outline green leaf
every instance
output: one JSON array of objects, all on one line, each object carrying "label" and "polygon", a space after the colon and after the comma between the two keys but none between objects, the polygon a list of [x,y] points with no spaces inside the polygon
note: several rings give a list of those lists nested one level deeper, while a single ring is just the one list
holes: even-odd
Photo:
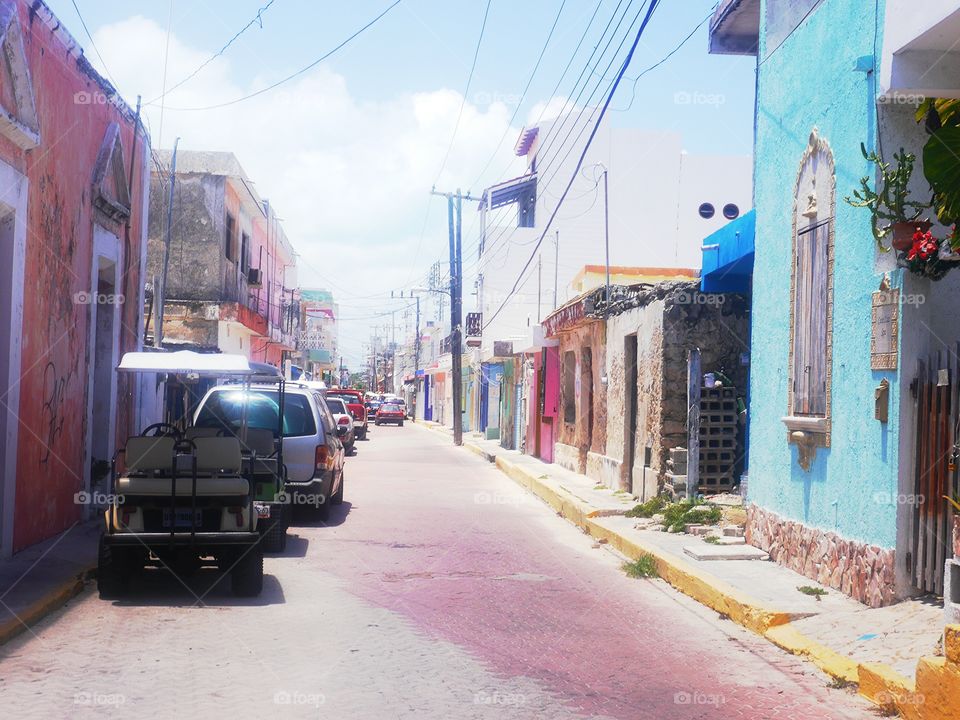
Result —
[{"label": "green leaf", "polygon": [[960,217],[960,126],[948,126],[940,129],[930,137],[923,149],[924,173],[935,193],[935,205],[941,222],[950,223]]}]

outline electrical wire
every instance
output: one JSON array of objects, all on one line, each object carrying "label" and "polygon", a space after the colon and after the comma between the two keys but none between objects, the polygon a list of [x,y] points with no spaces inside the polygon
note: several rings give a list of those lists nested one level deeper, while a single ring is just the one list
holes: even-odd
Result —
[{"label": "electrical wire", "polygon": [[534,249],[517,278],[510,292],[491,317],[484,322],[484,329],[490,325],[502,311],[511,297],[516,291],[548,232],[556,215],[579,172],[588,151],[593,141],[615,93],[632,59],[637,46],[655,10],[658,6],[660,0],[649,0],[647,11],[637,33],[616,77],[613,82],[599,115],[578,159],[577,165],[566,186],[557,207],[553,211]]},{"label": "electrical wire", "polygon": [[336,46],[312,62],[278,81],[264,88],[232,100],[207,106],[195,107],[174,107],[166,106],[168,110],[189,112],[210,110],[230,106],[251,99],[274,89],[301,75],[332,56],[356,38],[374,25],[404,0],[396,0],[378,15],[357,30]]},{"label": "electrical wire", "polygon": [[115,90],[119,92],[117,83],[113,76],[110,72],[88,28],[77,4],[75,0],[70,0],[76,12],[84,31],[87,36],[94,51],[101,63],[107,76],[110,80]]},{"label": "electrical wire", "polygon": [[262,30],[262,15],[276,0],[270,0],[266,4],[258,10],[257,14],[222,47],[208,58],[189,74],[170,88],[165,90],[162,94],[142,104],[153,105],[159,100],[163,99],[172,92],[187,82],[199,73],[212,61],[223,54],[230,46],[235,41],[248,29],[255,23],[259,22],[260,27]]},{"label": "electrical wire", "polygon": [[462,116],[463,111],[474,75],[478,58],[484,35],[491,4],[491,0],[487,0],[486,6],[478,38],[476,45],[470,70],[451,138],[449,143],[442,164],[433,185],[439,180],[445,168],[454,144]]},{"label": "electrical wire", "polygon": [[478,175],[472,186],[477,185],[480,181],[493,160],[497,155],[510,130],[542,61],[546,50],[552,38],[564,8],[566,4],[566,0],[562,0],[559,8],[537,60],[511,116],[502,135],[493,152]]}]

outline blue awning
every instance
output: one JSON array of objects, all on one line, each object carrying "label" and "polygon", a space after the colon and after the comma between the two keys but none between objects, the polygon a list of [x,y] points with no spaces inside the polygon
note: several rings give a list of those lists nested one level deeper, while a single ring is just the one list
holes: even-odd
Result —
[{"label": "blue awning", "polygon": [[724,226],[704,239],[702,247],[702,260],[701,291],[711,293],[736,292],[744,293],[750,291],[753,271],[755,244],[755,210],[752,210]]}]

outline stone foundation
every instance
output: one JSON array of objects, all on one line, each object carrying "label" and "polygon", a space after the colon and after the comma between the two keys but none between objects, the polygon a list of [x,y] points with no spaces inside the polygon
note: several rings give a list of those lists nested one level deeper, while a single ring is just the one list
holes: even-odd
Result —
[{"label": "stone foundation", "polygon": [[834,533],[807,526],[799,522],[785,519],[772,512],[750,504],[747,508],[746,542],[767,552],[774,561],[823,585],[838,590],[871,607],[881,607],[897,602],[894,581],[894,551],[842,538]]},{"label": "stone foundation", "polygon": [[554,445],[554,457],[553,462],[561,467],[580,474],[585,474],[585,463],[580,450],[576,447],[562,443],[556,442]]},{"label": "stone foundation", "polygon": [[586,475],[595,481],[613,490],[623,489],[622,462],[600,453],[588,452],[586,460]]}]

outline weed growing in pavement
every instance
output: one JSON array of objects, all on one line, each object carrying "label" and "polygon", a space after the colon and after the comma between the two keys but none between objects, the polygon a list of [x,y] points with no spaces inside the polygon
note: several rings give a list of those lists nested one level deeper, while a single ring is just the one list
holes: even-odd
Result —
[{"label": "weed growing in pavement", "polygon": [[655,558],[649,554],[641,554],[638,558],[631,562],[627,562],[622,565],[622,568],[629,577],[634,578],[654,578],[659,577]]},{"label": "weed growing in pavement", "polygon": [[829,593],[824,589],[806,585],[802,586],[798,586],[797,590],[802,593],[809,596],[814,596],[819,602],[821,597]]},{"label": "weed growing in pavement", "polygon": [[722,517],[722,513],[719,507],[708,505],[701,500],[696,499],[692,500],[685,500],[669,505],[663,509],[664,523],[670,532],[682,532],[687,524],[714,524],[720,521]]},{"label": "weed growing in pavement", "polygon": [[658,513],[668,504],[668,498],[662,495],[653,498],[632,508],[625,513],[625,517],[640,518],[649,518]]},{"label": "weed growing in pavement", "polygon": [[719,536],[712,535],[703,537],[705,543],[714,545],[719,544],[720,539]]},{"label": "weed growing in pavement", "polygon": [[833,677],[826,686],[832,689],[843,690],[856,687],[856,683],[841,677]]}]

